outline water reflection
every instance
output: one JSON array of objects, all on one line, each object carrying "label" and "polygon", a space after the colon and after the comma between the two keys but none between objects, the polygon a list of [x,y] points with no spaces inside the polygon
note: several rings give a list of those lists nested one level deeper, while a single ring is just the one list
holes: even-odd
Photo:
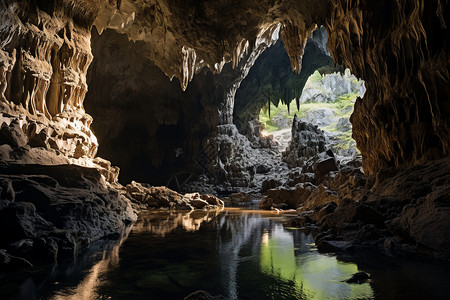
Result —
[{"label": "water reflection", "polygon": [[[359,270],[357,264],[341,261],[332,256],[318,253],[314,245],[312,236],[299,230],[287,229],[280,224],[280,217],[256,211],[245,212],[227,209],[221,211],[202,211],[190,213],[162,212],[151,212],[140,216],[140,221],[119,241],[111,242],[102,248],[92,249],[76,262],[68,265],[61,265],[43,281],[27,279],[22,299],[182,299],[191,292],[202,289],[216,295],[223,295],[230,299],[372,299],[376,293],[372,290],[377,284],[379,291],[388,286],[388,291],[400,291],[397,287],[407,285],[400,276],[393,276],[389,285],[383,282],[381,276],[375,276],[376,281],[358,285],[352,285],[341,282]],[[414,278],[409,284],[411,289],[418,280]],[[384,270],[390,274],[393,270]],[[440,285],[441,280],[434,285]]]},{"label": "water reflection", "polygon": [[[260,259],[262,272],[285,282],[289,282],[294,284],[294,290],[289,292],[305,299],[369,299],[373,298],[373,292],[369,283],[359,285],[343,283],[342,279],[348,278],[353,274],[358,272],[358,268],[355,264],[340,262],[335,257],[318,254],[314,247],[313,241],[311,236],[307,236],[300,232],[289,232],[284,229],[282,225],[277,224],[273,227],[271,232],[267,231],[263,233],[261,241],[261,252]],[[296,241],[296,236],[300,239]]]},{"label": "water reflection", "polygon": [[157,236],[164,237],[169,233],[177,229],[181,228],[188,232],[194,232],[199,230],[202,223],[206,222],[210,222],[223,211],[223,208],[219,210],[197,210],[186,212],[164,211],[153,211],[142,213],[139,217],[139,222],[133,226],[133,232],[135,234],[144,232],[157,235]]}]

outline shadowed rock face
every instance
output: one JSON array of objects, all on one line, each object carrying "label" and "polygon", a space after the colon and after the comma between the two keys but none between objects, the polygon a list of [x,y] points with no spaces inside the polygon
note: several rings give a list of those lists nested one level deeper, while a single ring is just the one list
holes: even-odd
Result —
[{"label": "shadowed rock face", "polygon": [[356,102],[351,121],[353,125],[353,136],[363,156],[363,164],[365,172],[370,174],[375,173],[388,166],[401,167],[409,166],[419,162],[438,158],[449,154],[449,112],[450,106],[447,100],[450,92],[449,77],[450,58],[448,49],[449,35],[447,20],[448,12],[448,1],[404,1],[334,1],[330,21],[326,26],[329,33],[329,48],[337,63],[350,67],[352,73],[365,80],[367,89],[364,99]]},{"label": "shadowed rock face", "polygon": [[170,81],[160,69],[151,62],[145,59],[145,50],[140,42],[129,42],[126,36],[107,29],[101,36],[93,33],[93,53],[96,58],[89,71],[88,78],[91,88],[86,99],[86,110],[96,118],[93,129],[101,142],[100,155],[119,165],[121,169],[120,178],[123,183],[135,180],[165,185],[172,172],[182,171],[186,166],[189,158],[195,156],[203,139],[211,135],[219,122],[219,96],[214,84],[213,74],[209,72],[201,72],[184,93],[180,88],[178,80]]}]

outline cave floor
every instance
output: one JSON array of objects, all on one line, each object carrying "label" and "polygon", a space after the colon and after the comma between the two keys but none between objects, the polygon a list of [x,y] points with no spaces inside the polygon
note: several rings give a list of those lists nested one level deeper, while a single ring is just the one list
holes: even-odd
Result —
[{"label": "cave floor", "polygon": [[[445,299],[450,290],[446,280],[449,268],[448,263],[423,262],[406,258],[397,259],[362,252],[344,257],[319,253],[314,245],[313,231],[290,227],[286,221],[288,217],[271,212],[232,208],[227,208],[223,210],[183,212],[153,211],[141,213],[139,221],[117,240],[98,243],[86,251],[75,261],[63,263],[48,269],[37,270],[30,275],[14,274],[2,279],[7,284],[0,291],[0,298],[9,298],[18,291],[21,299],[163,299],[180,299],[197,290],[204,290],[214,295],[222,295],[229,299],[418,299]],[[350,284],[343,281],[360,271],[368,272],[372,278],[363,284]]]}]

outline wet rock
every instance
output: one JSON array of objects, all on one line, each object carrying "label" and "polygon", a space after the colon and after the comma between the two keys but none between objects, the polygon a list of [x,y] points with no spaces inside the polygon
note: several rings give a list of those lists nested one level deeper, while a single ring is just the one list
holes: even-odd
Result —
[{"label": "wet rock", "polygon": [[[98,170],[72,165],[53,166],[31,165],[2,165],[0,179],[7,188],[0,200],[0,227],[9,229],[2,234],[0,241],[0,247],[8,250],[10,255],[23,258],[32,263],[39,262],[54,262],[61,257],[68,256],[74,257],[80,249],[88,246],[94,241],[122,231],[129,224],[136,221],[137,217],[131,206],[131,202],[119,192],[119,188],[106,183]],[[10,196],[14,194],[14,202],[11,202]]]},{"label": "wet rock", "polygon": [[246,193],[240,192],[238,193],[234,193],[229,195],[229,197],[228,197],[232,204],[233,203],[246,203],[251,202],[252,198],[252,196]]},{"label": "wet rock", "polygon": [[266,196],[262,199],[261,200],[259,204],[259,208],[263,210],[270,210],[272,208],[273,204],[273,199]]},{"label": "wet rock", "polygon": [[300,213],[298,216],[291,220],[291,226],[301,227],[305,227],[313,225],[317,222],[310,217],[312,217],[313,211],[307,211]]},{"label": "wet rock", "polygon": [[189,201],[190,205],[191,205],[196,209],[202,209],[206,207],[207,205],[208,207],[208,202],[205,201],[200,199],[193,199]]},{"label": "wet rock", "polygon": [[182,195],[165,187],[151,187],[145,190],[145,203],[150,207],[155,208],[170,207],[170,203],[178,203],[182,201],[183,197]]},{"label": "wet rock", "polygon": [[345,280],[345,282],[350,283],[354,283],[361,284],[366,282],[370,279],[370,275],[368,273],[364,272],[360,272],[353,274],[350,279]]},{"label": "wet rock", "polygon": [[187,210],[209,208],[223,208],[224,204],[222,200],[212,195],[195,193],[180,194],[164,186],[158,187],[153,187],[146,184],[138,183],[133,181],[132,183],[127,185],[125,188],[129,197],[138,205],[142,205],[147,209],[157,209],[161,208],[170,209]]},{"label": "wet rock", "polygon": [[[285,188],[281,187],[283,188],[272,189],[267,191],[267,198],[272,199],[271,204],[272,202],[272,206],[275,205],[285,204],[287,207],[292,208],[297,208],[298,202],[299,199],[296,196],[296,190],[291,188]],[[268,204],[271,201],[265,200]],[[264,207],[267,207],[267,204],[264,204]]]},{"label": "wet rock", "polygon": [[337,207],[337,205],[335,202],[331,201],[318,206],[314,209],[314,213],[312,217],[318,224],[322,224],[323,221],[327,216],[335,211]]},{"label": "wet rock", "polygon": [[378,183],[372,188],[373,192],[368,198],[367,202],[378,207],[388,220],[386,226],[392,234],[401,238],[403,242],[408,243],[417,248],[417,252],[429,256],[441,258],[450,256],[450,241],[447,234],[450,229],[450,203],[449,199],[450,189],[450,162],[448,158],[419,165],[400,172],[389,178],[380,179]]},{"label": "wet rock", "polygon": [[211,205],[221,208],[219,207],[224,207],[224,202],[220,199],[212,195],[207,194],[203,194],[199,196],[201,197],[200,198],[204,200],[210,205]]},{"label": "wet rock", "polygon": [[328,240],[329,237],[325,237],[321,239],[317,241],[316,240],[316,245],[319,251],[328,252],[342,252],[347,251],[353,248],[352,242],[346,241]]},{"label": "wet rock", "polygon": [[308,197],[304,202],[302,206],[302,210],[314,210],[315,208],[327,203],[332,202],[339,204],[342,201],[338,197],[336,192],[329,189],[322,184],[317,186],[311,184],[307,187],[312,191]]},{"label": "wet rock", "polygon": [[366,204],[350,201],[349,201],[337,207],[335,211],[327,218],[327,222],[328,226],[332,228],[336,228],[340,225],[344,223],[356,223],[360,221],[366,224],[373,224],[380,228],[384,228],[384,219],[382,215],[377,211],[371,207]]}]

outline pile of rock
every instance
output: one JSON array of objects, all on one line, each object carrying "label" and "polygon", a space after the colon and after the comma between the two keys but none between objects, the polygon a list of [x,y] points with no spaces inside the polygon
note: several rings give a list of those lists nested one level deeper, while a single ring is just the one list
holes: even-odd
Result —
[{"label": "pile of rock", "polygon": [[[324,197],[325,201],[335,194],[322,187],[320,183],[327,178],[333,178],[337,176],[339,167],[337,162],[332,152],[329,150],[318,154],[309,159],[304,165],[300,172],[294,172],[289,175],[289,179],[280,187],[272,189],[267,189],[271,182],[263,182],[262,191],[267,194],[261,201],[259,205],[261,209],[268,209],[272,208],[283,209],[296,209],[301,205],[306,204],[317,201],[318,196]],[[322,192],[318,195],[321,190]]]},{"label": "pile of rock", "polygon": [[141,209],[168,209],[187,210],[202,209],[206,210],[211,209],[219,209],[224,207],[224,202],[218,198],[212,195],[195,193],[180,194],[164,186],[158,187],[154,187],[139,183],[133,181],[133,182],[124,187],[127,196]]},{"label": "pile of rock", "polygon": [[240,191],[258,190],[260,184],[265,178],[276,179],[280,177],[283,173],[288,171],[287,167],[280,159],[280,154],[275,143],[269,138],[259,140],[262,143],[251,143],[246,136],[241,135],[234,124],[218,125],[218,135],[214,138],[210,139],[204,149],[202,157],[198,161],[197,165],[201,168],[205,175],[201,182],[194,182],[189,185],[190,190],[203,191],[202,186],[214,186],[215,189],[226,190],[239,188]]}]

